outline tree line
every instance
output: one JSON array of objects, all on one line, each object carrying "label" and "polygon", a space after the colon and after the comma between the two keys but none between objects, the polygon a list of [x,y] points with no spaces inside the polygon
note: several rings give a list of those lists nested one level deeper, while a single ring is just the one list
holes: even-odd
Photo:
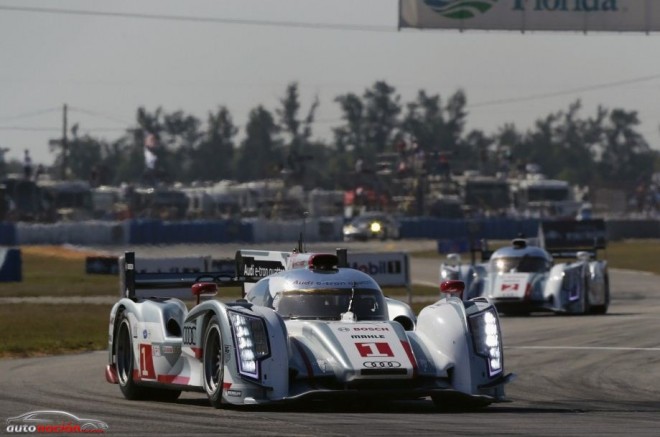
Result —
[{"label": "tree line", "polygon": [[74,179],[96,179],[105,184],[139,183],[145,176],[144,142],[148,134],[156,136],[157,175],[159,179],[171,182],[216,181],[224,179],[243,181],[286,177],[290,182],[303,184],[308,188],[343,189],[349,184],[358,158],[373,165],[380,154],[397,152],[396,144],[413,143],[428,156],[444,155],[450,162],[452,171],[476,169],[487,175],[508,170],[529,163],[537,163],[548,177],[561,179],[584,186],[631,190],[660,169],[660,153],[652,149],[639,130],[640,121],[636,111],[600,107],[591,115],[584,115],[579,100],[560,110],[539,118],[531,128],[523,132],[512,123],[501,126],[494,134],[466,127],[468,112],[466,94],[461,89],[446,97],[420,90],[412,101],[404,102],[395,88],[384,81],[377,81],[361,94],[348,93],[337,96],[333,102],[339,106],[341,118],[328,140],[314,139],[313,134],[316,112],[320,103],[317,97],[308,108],[302,108],[298,83],[288,84],[274,111],[260,105],[251,110],[239,141],[239,129],[227,107],[220,106],[203,120],[182,111],[167,112],[160,108],[150,111],[142,107],[137,109],[135,123],[119,138],[110,141],[87,134],[79,135],[77,125],[72,129],[66,152],[60,145],[52,146],[56,157],[52,167],[59,169],[66,161],[68,177]]}]

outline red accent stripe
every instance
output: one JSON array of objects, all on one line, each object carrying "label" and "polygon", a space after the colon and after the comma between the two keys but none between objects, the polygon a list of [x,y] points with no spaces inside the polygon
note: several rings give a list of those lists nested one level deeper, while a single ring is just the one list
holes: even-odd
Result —
[{"label": "red accent stripe", "polygon": [[412,351],[410,344],[406,341],[401,340],[401,342],[404,349],[413,367],[413,377],[416,377],[418,372],[418,367],[416,361],[416,359]]},{"label": "red accent stripe", "polygon": [[141,379],[139,370],[135,369],[133,371],[133,380],[136,381],[140,381]]},{"label": "red accent stripe", "polygon": [[118,377],[116,368],[116,364],[106,365],[105,375],[107,382],[114,384],[118,384]]},{"label": "red accent stripe", "polygon": [[157,380],[159,382],[164,383],[184,385],[188,385],[191,378],[187,377],[183,377],[178,375],[158,375]]},{"label": "red accent stripe", "polygon": [[233,383],[227,382],[223,382],[223,390],[229,390],[231,388],[232,384]]},{"label": "red accent stripe", "polygon": [[203,356],[203,349],[198,347],[191,347],[192,352],[193,352],[196,359],[201,359]]},{"label": "red accent stripe", "polygon": [[297,339],[293,338],[291,340],[292,342],[298,350],[304,362],[310,382],[310,386],[313,388],[316,388],[313,370],[311,362],[309,358],[301,344]]}]

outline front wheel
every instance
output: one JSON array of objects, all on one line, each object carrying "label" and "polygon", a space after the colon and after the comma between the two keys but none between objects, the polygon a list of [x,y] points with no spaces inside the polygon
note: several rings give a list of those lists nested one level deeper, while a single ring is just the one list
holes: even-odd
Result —
[{"label": "front wheel", "polygon": [[594,305],[590,308],[593,314],[602,315],[607,313],[610,301],[610,293],[609,276],[606,272],[604,279],[604,303],[601,305]]},{"label": "front wheel", "polygon": [[140,400],[147,399],[168,402],[176,400],[182,391],[178,390],[161,389],[139,386],[134,379],[135,360],[133,349],[131,334],[130,323],[127,317],[122,314],[116,336],[115,347],[116,366],[120,389],[125,398],[131,400]]},{"label": "front wheel", "polygon": [[209,322],[204,335],[203,368],[203,376],[204,388],[213,407],[218,408],[222,407],[223,374],[224,370],[223,363],[222,339],[220,325],[218,318],[214,315]]},{"label": "front wheel", "polygon": [[133,351],[130,324],[129,319],[122,315],[115,339],[115,352],[117,372],[120,389],[125,398],[131,400],[142,399],[145,394],[144,388],[137,385],[134,380],[134,365],[135,361]]}]

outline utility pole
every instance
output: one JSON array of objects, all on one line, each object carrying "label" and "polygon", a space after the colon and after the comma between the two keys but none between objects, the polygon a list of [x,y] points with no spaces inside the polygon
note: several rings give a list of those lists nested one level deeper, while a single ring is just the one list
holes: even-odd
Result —
[{"label": "utility pole", "polygon": [[62,137],[59,139],[53,139],[49,140],[49,144],[52,152],[53,147],[59,147],[61,150],[61,162],[60,175],[62,180],[66,180],[68,173],[68,140],[67,133],[68,129],[67,124],[67,104],[63,104],[63,118]]},{"label": "utility pole", "polygon": [[67,104],[63,104],[63,125],[61,145],[62,149],[62,161],[61,176],[62,180],[67,180],[68,160],[68,155],[67,120]]}]

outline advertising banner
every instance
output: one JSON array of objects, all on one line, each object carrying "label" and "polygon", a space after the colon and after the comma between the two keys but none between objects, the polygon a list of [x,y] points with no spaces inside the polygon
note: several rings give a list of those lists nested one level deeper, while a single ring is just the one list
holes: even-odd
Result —
[{"label": "advertising banner", "polygon": [[399,28],[478,30],[548,31],[573,31],[588,32],[599,31],[622,32],[651,32],[660,30],[660,3],[656,0],[399,0]]}]

